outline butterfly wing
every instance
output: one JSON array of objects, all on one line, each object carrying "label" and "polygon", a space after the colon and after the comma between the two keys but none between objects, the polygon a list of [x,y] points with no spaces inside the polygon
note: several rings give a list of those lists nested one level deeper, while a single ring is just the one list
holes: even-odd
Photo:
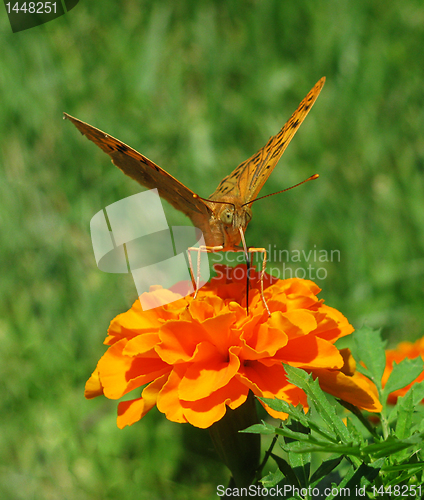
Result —
[{"label": "butterfly wing", "polygon": [[127,175],[149,189],[157,188],[160,196],[177,209],[187,215],[197,227],[203,230],[211,215],[211,210],[201,199],[195,198],[193,192],[168,173],[146,157],[120,141],[90,125],[64,113],[64,117],[72,122],[84,136],[93,142],[111,157],[113,163]]},{"label": "butterfly wing", "polygon": [[290,142],[315,102],[325,82],[325,77],[322,77],[316,84],[302,101],[297,109],[290,118],[277,135],[271,137],[265,146],[254,155],[242,163],[229,175],[223,179],[216,190],[208,199],[218,200],[225,196],[233,196],[242,203],[247,203],[254,200],[263,186]]}]

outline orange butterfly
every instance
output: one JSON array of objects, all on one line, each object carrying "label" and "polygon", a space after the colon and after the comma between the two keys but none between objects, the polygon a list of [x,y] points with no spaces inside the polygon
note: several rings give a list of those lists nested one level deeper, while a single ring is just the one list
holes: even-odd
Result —
[{"label": "orange butterfly", "polygon": [[[302,101],[296,110],[278,134],[270,138],[266,145],[254,155],[242,163],[229,175],[222,180],[213,194],[207,199],[202,199],[172,176],[143,155],[115,138],[65,113],[64,117],[70,120],[79,130],[84,135],[109,155],[113,163],[126,174],[147,188],[157,188],[160,196],[189,217],[195,226],[202,231],[206,245],[206,250],[212,251],[221,250],[240,250],[236,247],[242,240],[244,245],[244,232],[252,217],[251,206],[295,134],[316,100],[325,82],[324,76],[316,84]],[[249,249],[249,251],[260,251],[266,254],[265,249]],[[310,179],[318,177],[313,175]]]}]

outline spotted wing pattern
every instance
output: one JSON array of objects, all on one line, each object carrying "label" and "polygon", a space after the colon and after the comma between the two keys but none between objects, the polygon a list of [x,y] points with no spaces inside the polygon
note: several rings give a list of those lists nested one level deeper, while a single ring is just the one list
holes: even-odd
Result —
[{"label": "spotted wing pattern", "polygon": [[216,190],[208,199],[219,200],[225,196],[229,196],[233,197],[242,203],[247,203],[255,199],[290,142],[315,102],[325,82],[325,77],[322,77],[316,84],[302,101],[297,109],[290,118],[277,135],[271,137],[265,146],[254,155],[242,163],[229,175],[223,179]]},{"label": "spotted wing pattern", "polygon": [[77,127],[80,132],[93,142],[111,157],[113,163],[127,175],[149,189],[157,188],[160,196],[170,203],[174,207],[188,216],[197,227],[202,227],[209,219],[212,213],[208,206],[200,199],[193,196],[193,192],[168,173],[146,157],[122,142],[103,132],[96,128],[69,115],[64,112],[64,117],[69,120]]}]

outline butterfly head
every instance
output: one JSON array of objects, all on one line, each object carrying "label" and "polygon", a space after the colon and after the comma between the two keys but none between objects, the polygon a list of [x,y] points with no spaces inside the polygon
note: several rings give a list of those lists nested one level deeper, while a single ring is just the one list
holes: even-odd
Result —
[{"label": "butterfly head", "polygon": [[228,206],[224,206],[220,212],[219,217],[220,221],[227,227],[245,227],[250,221],[252,217],[251,211],[250,207],[239,207],[237,210],[235,204],[229,204]]},{"label": "butterfly head", "polygon": [[240,243],[240,229],[244,232],[248,224],[252,218],[252,214],[250,206],[243,206],[234,200],[230,201],[224,200],[219,203],[214,204],[214,210],[215,234],[221,239],[221,243],[226,248],[233,248]]}]

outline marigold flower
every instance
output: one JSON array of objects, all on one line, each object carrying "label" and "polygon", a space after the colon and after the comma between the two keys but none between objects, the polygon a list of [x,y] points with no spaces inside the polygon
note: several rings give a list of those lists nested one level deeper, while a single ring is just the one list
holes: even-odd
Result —
[{"label": "marigold flower", "polygon": [[[398,364],[406,358],[413,359],[420,356],[424,361],[424,338],[421,338],[414,343],[405,341],[398,344],[398,346],[394,349],[386,350],[386,365],[382,379],[382,385],[384,387],[393,369],[393,363],[395,362]],[[424,380],[424,372],[422,372],[415,380],[408,385],[390,394],[387,401],[392,404],[396,403],[397,398],[405,395],[407,391],[411,388],[413,384],[420,382]]]},{"label": "marigold flower", "polygon": [[[86,397],[90,398],[103,394],[110,399],[117,399],[146,384],[139,398],[118,403],[118,426],[122,428],[139,420],[155,405],[169,420],[182,423],[188,422],[197,427],[207,428],[224,416],[227,406],[234,410],[244,403],[250,390],[257,396],[282,399],[295,405],[300,404],[307,408],[306,396],[303,391],[287,381],[283,363],[305,369],[319,379],[324,390],[363,409],[376,412],[381,409],[375,390],[371,383],[353,375],[351,359],[334,346],[336,340],[351,333],[354,329],[340,312],[326,305],[315,296],[322,290],[312,281],[300,279],[279,280],[269,275],[264,275],[264,295],[271,313],[269,317],[261,298],[259,273],[251,269],[248,313],[246,309],[246,265],[231,268],[221,265],[215,265],[216,276],[200,290],[196,299],[185,295],[186,283],[179,283],[168,291],[154,286],[146,296],[154,304],[159,296],[175,301],[143,312],[138,299],[127,312],[119,315],[111,322],[105,344],[110,346],[98,363],[96,370],[86,384]],[[279,419],[287,416],[263,405],[269,414]]]}]

